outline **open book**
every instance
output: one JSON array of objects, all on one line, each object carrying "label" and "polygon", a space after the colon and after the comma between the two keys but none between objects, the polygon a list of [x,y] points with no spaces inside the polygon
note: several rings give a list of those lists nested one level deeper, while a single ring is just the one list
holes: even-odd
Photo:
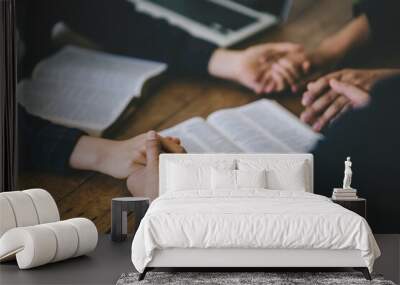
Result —
[{"label": "open book", "polygon": [[118,119],[133,100],[140,97],[145,83],[150,79],[162,73],[166,68],[166,64],[109,54],[103,52],[85,49],[72,46],[67,46],[54,55],[42,61],[36,66],[32,76],[32,80],[25,80],[19,83],[17,90],[19,102],[31,113],[56,123],[71,127],[75,127],[86,131],[92,135],[100,135],[112,125]]},{"label": "open book", "polygon": [[322,135],[313,132],[311,128],[301,122],[298,118],[274,101],[265,99],[262,99],[241,107],[234,108],[217,111],[208,116],[207,120],[197,117],[185,121],[169,129],[162,131],[161,134],[165,136],[174,136],[180,138],[185,149],[190,153],[294,153],[309,152],[318,140],[322,138]]}]

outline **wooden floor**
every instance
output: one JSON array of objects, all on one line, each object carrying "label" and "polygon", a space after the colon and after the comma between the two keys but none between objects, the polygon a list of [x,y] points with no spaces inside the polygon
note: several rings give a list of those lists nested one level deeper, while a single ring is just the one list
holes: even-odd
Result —
[{"label": "wooden floor", "polygon": [[[258,99],[253,93],[235,84],[208,78],[172,78],[161,85],[121,129],[114,138],[119,139],[129,138],[152,129],[159,130],[169,127],[194,116],[200,116],[205,117],[214,111],[222,108],[239,106]],[[86,217],[94,221],[100,232],[108,232],[110,228],[110,202],[113,197],[129,195],[126,188],[125,181],[116,179],[95,173],[81,172],[66,176],[60,176],[49,173],[21,173],[19,181],[19,189],[38,187],[47,189],[55,198],[59,207],[62,219],[77,217]],[[308,48],[315,47],[323,38],[339,29],[351,19],[352,14],[351,1],[345,0],[296,0],[288,22],[286,25],[265,32],[239,47],[244,47],[254,43],[278,41],[291,41],[304,44]],[[273,97],[297,115],[301,112],[300,95]]]}]

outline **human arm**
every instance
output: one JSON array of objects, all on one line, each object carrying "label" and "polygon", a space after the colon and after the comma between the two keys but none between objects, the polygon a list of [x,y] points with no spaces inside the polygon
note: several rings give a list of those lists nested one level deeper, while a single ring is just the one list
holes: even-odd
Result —
[{"label": "human arm", "polygon": [[362,14],[351,21],[343,28],[336,33],[328,37],[321,42],[314,51],[311,51],[308,55],[312,68],[318,70],[329,70],[333,68],[348,54],[353,51],[366,45],[370,41],[371,35],[370,26],[366,15]]},{"label": "human arm", "polygon": [[378,46],[383,46],[386,44],[400,43],[400,37],[396,29],[400,24],[400,18],[397,16],[400,9],[400,2],[396,0],[378,1],[380,0],[364,0],[359,4],[354,6],[355,18],[348,23],[345,27],[322,41],[317,48],[309,53],[309,58],[312,66],[317,69],[328,70],[334,67],[344,59],[344,57],[364,47],[370,43],[374,43]]}]

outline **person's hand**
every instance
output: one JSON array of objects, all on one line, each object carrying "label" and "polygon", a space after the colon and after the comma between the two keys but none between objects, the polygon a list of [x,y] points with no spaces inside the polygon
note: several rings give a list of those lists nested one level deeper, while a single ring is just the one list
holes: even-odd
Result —
[{"label": "person's hand", "polygon": [[267,57],[267,56],[261,59],[264,67],[264,71],[259,81],[262,85],[262,93],[280,92],[290,87],[292,92],[296,92],[299,90],[299,86],[311,68],[311,64],[304,50],[300,45],[298,48],[291,51],[292,52],[278,54],[274,56]]},{"label": "person's hand", "polygon": [[153,131],[149,131],[146,135],[145,143],[143,151],[140,156],[140,161],[133,164],[132,171],[127,180],[127,188],[133,196],[147,197],[153,200],[158,196],[159,192],[159,154],[164,151],[176,153],[186,153],[185,149],[181,147],[178,139],[170,138],[163,138]]},{"label": "person's hand", "polygon": [[[269,43],[253,46],[241,51],[237,51],[220,49],[215,51],[209,62],[209,71],[211,75],[235,81],[251,89],[257,93],[270,92],[274,90],[279,91],[283,90],[284,86],[284,81],[292,82],[298,77],[302,70],[305,57],[303,57],[304,53],[302,46],[292,43]],[[272,67],[275,62],[280,62],[280,65],[272,73]],[[280,70],[280,66],[285,66],[285,70]],[[290,54],[292,58],[284,58]]]},{"label": "person's hand", "polygon": [[[335,119],[341,114],[351,108],[361,108],[367,105],[370,101],[370,97],[368,92],[354,85],[336,80],[337,79],[330,79],[329,84],[331,90],[331,94],[337,94],[337,99],[332,102],[323,112],[315,117],[312,126],[313,130],[318,132],[322,130],[325,126]],[[301,117],[304,121],[304,112]]]},{"label": "person's hand", "polygon": [[354,69],[344,69],[324,76],[317,80],[308,84],[307,91],[303,94],[302,103],[306,108],[300,117],[302,121],[311,125],[315,131],[319,131],[338,115],[349,109],[352,105],[349,99],[345,96],[343,96],[332,88],[330,81],[334,79],[338,81],[352,85],[368,93],[373,85],[379,80],[388,76],[393,75],[400,71],[392,69],[360,70]]},{"label": "person's hand", "polygon": [[370,97],[369,93],[362,89],[358,87],[351,84],[338,81],[334,79],[330,79],[330,85],[333,90],[348,99],[351,107],[355,109],[362,108],[368,105],[370,101]]},{"label": "person's hand", "polygon": [[[158,153],[163,152],[181,153],[185,152],[184,148],[180,145],[180,139],[171,137],[161,137],[155,131],[151,131],[146,134],[142,134],[127,140],[117,141],[87,136],[82,136],[78,141],[70,157],[70,166],[76,169],[96,171],[119,179],[123,179],[128,178],[127,182],[128,190],[134,195],[138,196],[147,194],[145,185],[149,185],[152,181],[150,177],[157,179],[158,172],[155,169],[155,163],[158,163]],[[146,172],[154,174],[146,176]],[[150,185],[147,189],[154,189]],[[153,195],[153,191],[148,192]]]},{"label": "person's hand", "polygon": [[[135,170],[138,165],[146,165],[146,143],[148,139],[146,134],[142,134],[127,140],[118,141],[108,140],[104,140],[102,143],[101,152],[98,157],[97,167],[97,171],[119,179],[125,179]],[[178,138],[164,138],[160,137],[158,139],[173,142],[180,148],[180,142]]]}]

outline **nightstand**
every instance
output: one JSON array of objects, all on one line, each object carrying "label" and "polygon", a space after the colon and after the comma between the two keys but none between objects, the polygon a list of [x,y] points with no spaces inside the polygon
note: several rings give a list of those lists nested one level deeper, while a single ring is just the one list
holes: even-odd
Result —
[{"label": "nightstand", "polygon": [[[128,235],[134,235],[137,229],[149,206],[150,202],[150,198],[140,197],[120,197],[116,198],[113,198],[111,204],[111,239],[116,242],[123,241],[127,239]],[[133,231],[134,232],[128,233],[128,214],[132,212],[135,218],[135,223]]]},{"label": "nightstand", "polygon": [[367,203],[366,199],[362,198],[356,198],[358,199],[346,200],[341,200],[331,199],[333,202],[338,204],[345,208],[350,210],[358,214],[364,218],[366,219],[366,203]]}]

